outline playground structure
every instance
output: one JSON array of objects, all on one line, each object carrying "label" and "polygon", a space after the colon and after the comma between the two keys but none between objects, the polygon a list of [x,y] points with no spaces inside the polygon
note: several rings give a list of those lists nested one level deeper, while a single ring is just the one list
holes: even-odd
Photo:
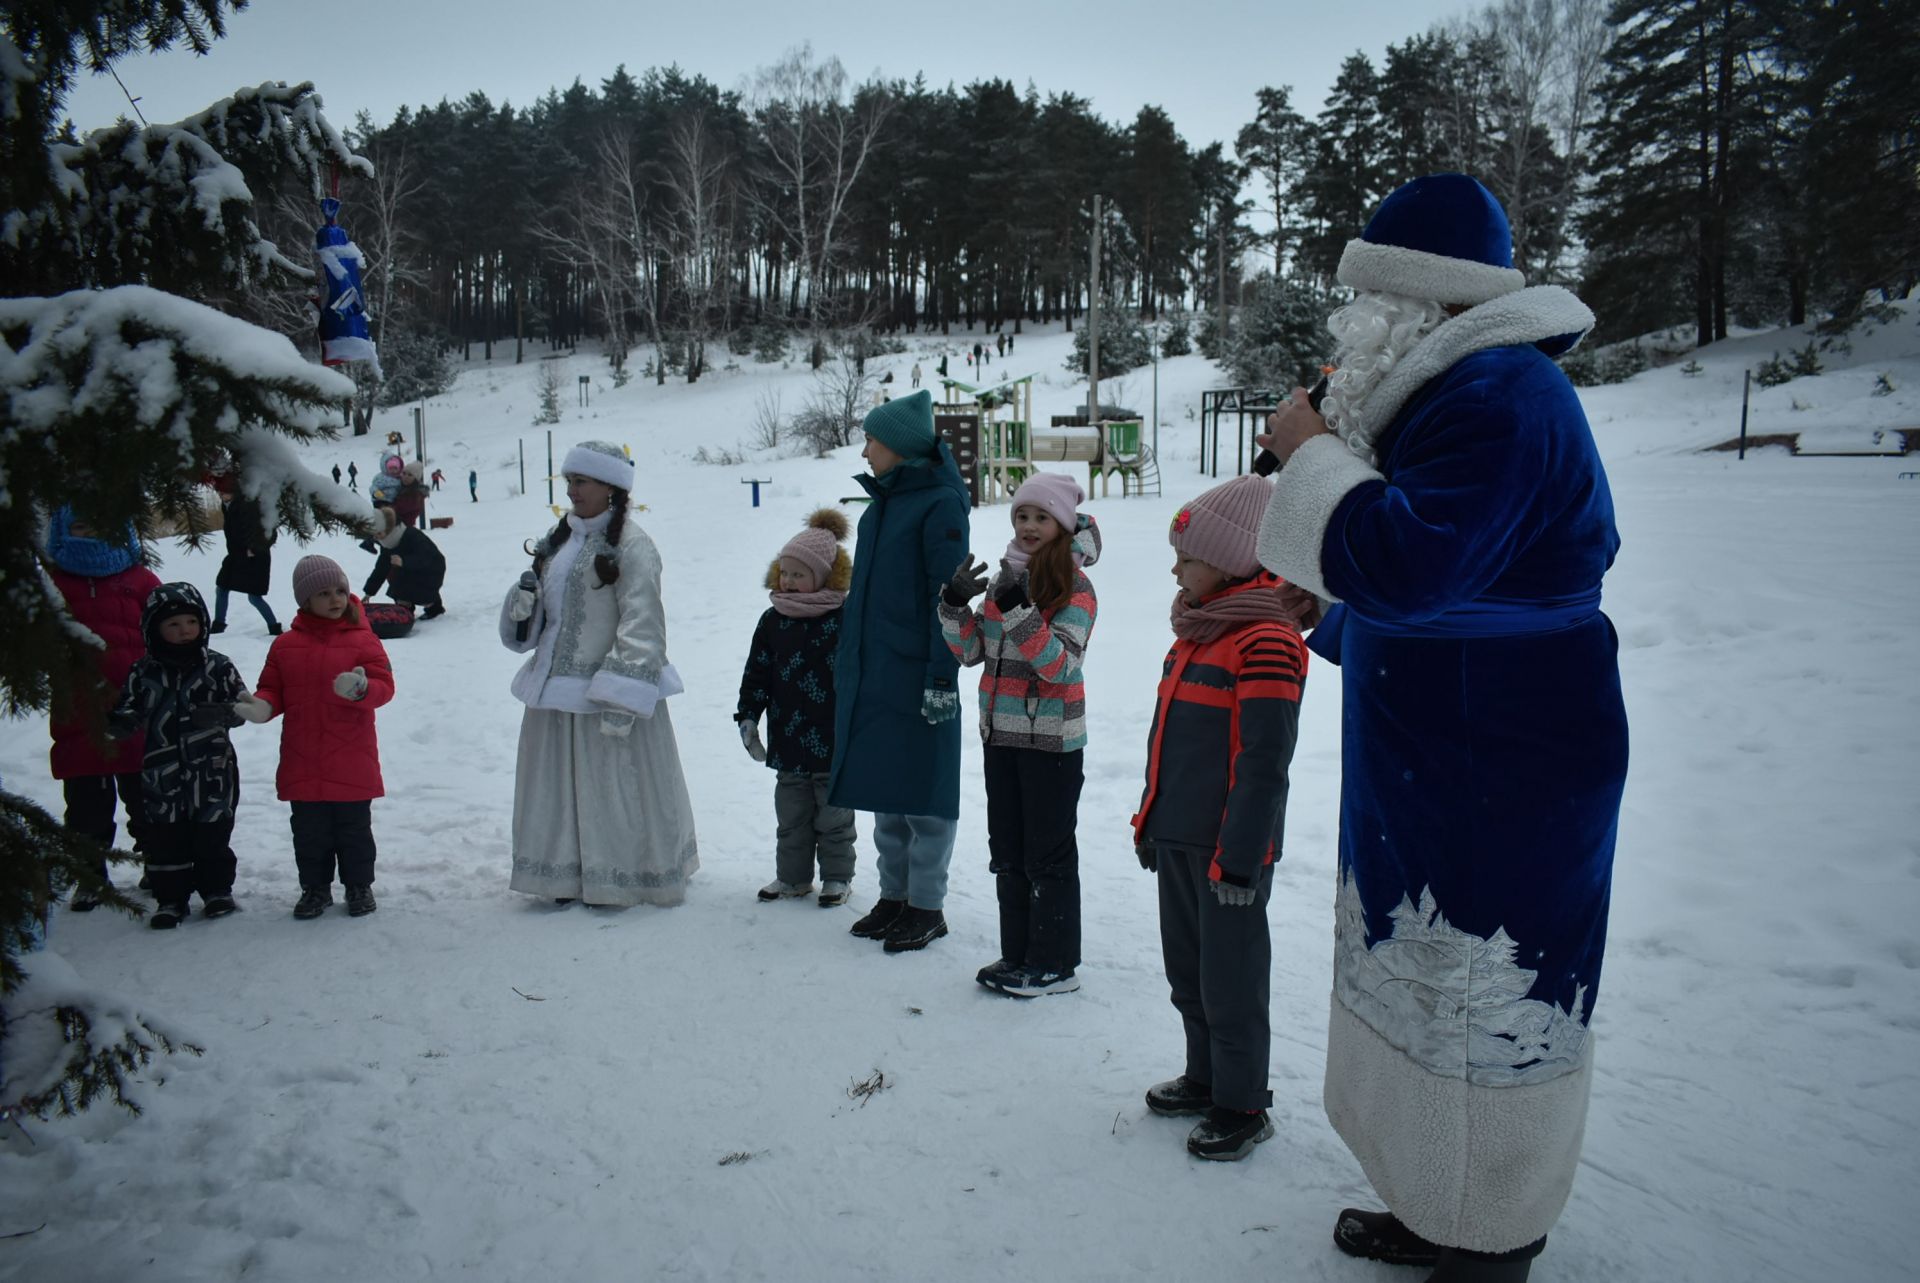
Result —
[{"label": "playground structure", "polygon": [[1199,461],[1201,474],[1219,478],[1221,442],[1229,415],[1233,417],[1232,431],[1236,448],[1234,475],[1243,475],[1258,452],[1253,443],[1253,437],[1263,429],[1267,418],[1285,399],[1284,394],[1270,389],[1254,388],[1230,388],[1203,391],[1200,418],[1201,437]]},{"label": "playground structure", "polygon": [[1159,474],[1140,419],[1104,419],[1090,424],[1085,415],[1055,416],[1047,427],[1035,424],[1033,411],[1032,373],[984,387],[949,378],[942,379],[943,401],[936,409],[936,425],[949,424],[959,433],[971,427],[977,457],[972,466],[959,459],[977,503],[1010,501],[1015,491],[1042,464],[1087,464],[1088,471],[1087,496],[1108,497],[1112,478],[1119,477],[1122,497],[1159,491]]}]

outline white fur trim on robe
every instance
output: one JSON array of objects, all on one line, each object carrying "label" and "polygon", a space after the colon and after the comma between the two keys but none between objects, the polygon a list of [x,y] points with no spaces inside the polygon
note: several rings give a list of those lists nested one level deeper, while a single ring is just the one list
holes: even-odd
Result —
[{"label": "white fur trim on robe", "polygon": [[1323,1103],[1330,1120],[1391,1212],[1414,1232],[1437,1244],[1483,1252],[1505,1252],[1525,1246],[1549,1233],[1568,1199],[1581,1151],[1592,1072],[1592,1038],[1582,1048],[1579,1069],[1544,1082],[1493,1087],[1427,1071],[1345,1007],[1336,996],[1332,999]]},{"label": "white fur trim on robe", "polygon": [[1313,438],[1297,449],[1275,481],[1275,494],[1266,508],[1257,537],[1256,552],[1261,564],[1281,577],[1327,601],[1335,600],[1323,581],[1321,556],[1324,537],[1336,508],[1349,492],[1368,481],[1382,480],[1381,474],[1355,454],[1337,437],[1326,435]]}]

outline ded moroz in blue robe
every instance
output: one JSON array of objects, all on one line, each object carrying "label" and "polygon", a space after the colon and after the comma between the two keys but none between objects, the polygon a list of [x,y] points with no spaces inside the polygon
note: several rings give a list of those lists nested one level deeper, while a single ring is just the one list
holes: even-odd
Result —
[{"label": "ded moroz in blue robe", "polygon": [[1601,580],[1619,546],[1607,480],[1576,392],[1551,359],[1593,324],[1591,313],[1567,291],[1545,286],[1505,295],[1446,320],[1381,381],[1363,408],[1378,433],[1352,443],[1330,435],[1300,447],[1281,474],[1260,535],[1260,560],[1276,573],[1334,602],[1310,644],[1343,671],[1342,788],[1335,970],[1325,1091],[1327,1113],[1391,1211],[1417,1234],[1446,1246],[1499,1253],[1543,1237],[1566,1203],[1581,1146],[1592,1067],[1591,1020],[1603,954],[1618,815],[1628,756],[1614,628],[1599,608]]}]

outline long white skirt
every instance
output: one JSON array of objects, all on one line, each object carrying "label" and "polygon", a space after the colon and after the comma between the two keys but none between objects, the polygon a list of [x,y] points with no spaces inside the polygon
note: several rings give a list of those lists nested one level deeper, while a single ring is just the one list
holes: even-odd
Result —
[{"label": "long white skirt", "polygon": [[511,890],[548,898],[574,898],[594,905],[679,904],[684,900],[686,882],[698,867],[694,818],[666,702],[660,702],[651,718],[635,718],[627,738],[608,737],[599,731],[599,715],[527,708],[520,733],[514,805]]}]

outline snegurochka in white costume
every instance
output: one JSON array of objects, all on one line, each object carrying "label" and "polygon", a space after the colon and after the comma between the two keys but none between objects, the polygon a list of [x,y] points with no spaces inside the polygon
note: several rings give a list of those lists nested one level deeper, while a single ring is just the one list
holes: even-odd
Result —
[{"label": "snegurochka in white costume", "polygon": [[1284,462],[1258,538],[1259,560],[1326,609],[1308,644],[1343,674],[1342,784],[1335,962],[1325,1089],[1326,1111],[1389,1210],[1343,1212],[1334,1236],[1343,1251],[1433,1269],[1428,1283],[1521,1283],[1566,1201],[1578,1166],[1593,1065],[1592,1015],[1599,985],[1628,740],[1613,627],[1600,609],[1601,583],[1619,545],[1607,480],[1577,394],[1554,361],[1593,325],[1592,313],[1564,288],[1528,287],[1512,265],[1509,223],[1495,198],[1469,176],[1441,173],[1395,190],[1343,256],[1338,279],[1358,296],[1330,319],[1338,365],[1318,414],[1299,390],[1260,441]]},{"label": "snegurochka in white costume", "polygon": [[590,440],[570,449],[562,466],[572,510],[550,533],[528,547],[534,566],[507,594],[500,618],[500,639],[512,651],[531,654],[512,682],[512,693],[527,706],[520,735],[514,797],[512,890],[560,901],[608,905],[679,904],[698,864],[695,823],[665,698],[683,691],[681,679],[668,660],[659,553],[646,533],[627,519],[635,467],[618,445]]}]

